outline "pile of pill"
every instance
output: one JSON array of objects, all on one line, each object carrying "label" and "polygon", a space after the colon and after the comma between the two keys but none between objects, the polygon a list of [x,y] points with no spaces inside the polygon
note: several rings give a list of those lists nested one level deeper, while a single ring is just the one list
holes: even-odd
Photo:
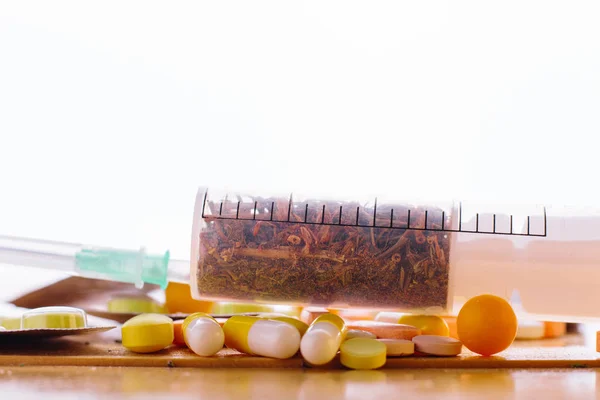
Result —
[{"label": "pile of pill", "polygon": [[223,320],[218,320],[205,313],[198,312],[190,315],[184,320],[174,322],[169,317],[158,314],[145,314],[139,315],[126,322],[122,328],[122,344],[131,351],[144,353],[160,351],[172,345],[186,346],[197,355],[206,357],[216,355],[224,346],[249,355],[285,359],[300,355],[308,366],[318,367],[331,363],[339,356],[339,362],[349,369],[376,369],[384,366],[388,357],[427,356],[450,357],[460,355],[463,345],[473,352],[487,356],[503,351],[514,341],[517,331],[517,322],[515,314],[509,303],[500,297],[489,295],[481,295],[470,299],[462,308],[456,319],[457,337],[451,337],[451,331],[445,319],[434,315],[410,315],[392,312],[380,312],[371,320],[360,320],[346,319],[336,313],[321,309],[304,312],[300,319],[279,314],[265,314],[257,316],[235,315]]}]

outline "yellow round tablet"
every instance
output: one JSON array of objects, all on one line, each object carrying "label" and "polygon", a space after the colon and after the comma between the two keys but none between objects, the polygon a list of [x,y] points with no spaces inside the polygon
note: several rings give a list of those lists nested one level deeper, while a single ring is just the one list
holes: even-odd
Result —
[{"label": "yellow round tablet", "polygon": [[21,329],[63,329],[84,328],[87,326],[86,317],[86,313],[80,309],[72,307],[41,307],[23,313],[21,320]]},{"label": "yellow round tablet", "polygon": [[110,299],[107,305],[108,312],[121,313],[166,313],[167,311],[166,307],[150,297],[144,294],[130,293],[116,295]]},{"label": "yellow round tablet", "polygon": [[415,326],[420,329],[423,335],[432,335],[449,336],[449,328],[447,322],[440,317],[433,315],[413,315],[407,314],[400,317],[397,323]]},{"label": "yellow round tablet", "polygon": [[174,333],[173,320],[165,315],[157,314],[141,314],[130,319],[122,325],[122,345],[133,352],[144,353],[156,352],[163,349],[172,344],[174,340]]},{"label": "yellow round tablet", "polygon": [[386,362],[386,345],[374,339],[366,338],[356,338],[345,341],[340,347],[340,360],[341,364],[348,368],[360,370],[367,370],[381,368]]}]

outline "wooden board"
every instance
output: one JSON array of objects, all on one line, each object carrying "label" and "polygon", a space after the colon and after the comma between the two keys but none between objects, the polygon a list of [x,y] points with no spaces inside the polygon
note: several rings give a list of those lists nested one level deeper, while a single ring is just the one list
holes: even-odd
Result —
[{"label": "wooden board", "polygon": [[[300,357],[284,360],[248,356],[229,349],[224,349],[215,357],[198,357],[186,348],[173,347],[154,354],[137,354],[130,352],[113,340],[94,341],[86,341],[86,337],[72,337],[39,342],[23,341],[0,343],[0,365],[110,366],[165,367],[228,368],[302,368],[306,367]],[[561,368],[600,367],[600,356],[592,349],[579,344],[580,340],[575,335],[565,340],[516,343],[503,353],[492,357],[482,357],[466,351],[461,356],[448,358],[436,357],[422,357],[388,358],[385,368]],[[342,368],[337,359],[325,368],[331,369]]]}]

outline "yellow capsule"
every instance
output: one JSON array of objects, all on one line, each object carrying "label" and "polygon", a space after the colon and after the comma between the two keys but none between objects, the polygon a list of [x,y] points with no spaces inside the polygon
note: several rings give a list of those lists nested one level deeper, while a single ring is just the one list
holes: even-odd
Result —
[{"label": "yellow capsule", "polygon": [[159,351],[172,344],[174,339],[174,335],[173,320],[165,315],[157,314],[141,314],[130,319],[122,325],[122,345],[133,352],[142,353],[149,353]]},{"label": "yellow capsule", "polygon": [[419,315],[405,314],[394,312],[380,312],[376,317],[376,321],[403,324],[413,326],[421,330],[421,334],[428,335],[449,336],[449,328],[447,322],[439,316],[431,315]]},{"label": "yellow capsule", "polygon": [[212,304],[211,314],[236,314],[249,313],[266,312],[264,313],[274,312],[274,306],[270,305],[253,303],[235,303],[220,302]]},{"label": "yellow capsule", "polygon": [[296,318],[283,316],[278,316],[280,317],[267,318],[270,319],[285,322],[290,324],[294,326],[299,332],[302,337],[306,332],[308,328],[308,325],[302,321]]},{"label": "yellow capsule", "polygon": [[300,344],[300,334],[297,328],[289,323],[257,317],[236,315],[228,319],[223,326],[226,346],[247,354],[283,359],[289,358],[295,355],[298,351]]}]

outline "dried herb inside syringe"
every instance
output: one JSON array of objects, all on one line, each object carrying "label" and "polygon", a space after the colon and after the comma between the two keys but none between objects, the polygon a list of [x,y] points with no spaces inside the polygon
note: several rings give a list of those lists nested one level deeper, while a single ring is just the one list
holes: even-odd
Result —
[{"label": "dried herb inside syringe", "polygon": [[[204,297],[282,303],[295,303],[329,305],[338,303],[361,307],[385,307],[417,310],[429,307],[446,307],[448,288],[449,233],[439,231],[449,216],[438,210],[428,209],[429,222],[424,209],[411,209],[400,206],[379,206],[376,210],[353,203],[313,202],[290,207],[287,201],[279,199],[252,199],[250,208],[231,203],[207,203],[206,207],[215,213],[204,217],[204,226],[201,232],[197,278],[199,293]],[[427,226],[428,230],[402,229],[410,224],[411,228]],[[235,218],[223,218],[219,215],[235,215]],[[442,215],[435,220],[434,215]]]}]

